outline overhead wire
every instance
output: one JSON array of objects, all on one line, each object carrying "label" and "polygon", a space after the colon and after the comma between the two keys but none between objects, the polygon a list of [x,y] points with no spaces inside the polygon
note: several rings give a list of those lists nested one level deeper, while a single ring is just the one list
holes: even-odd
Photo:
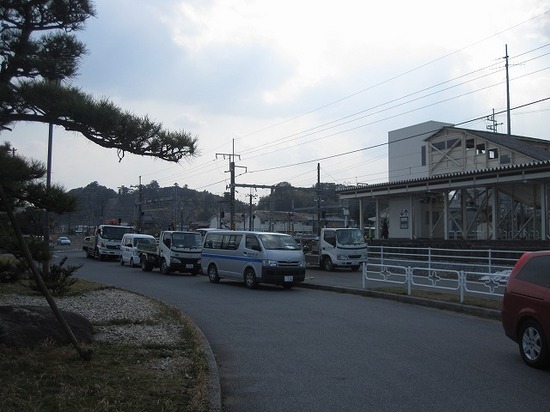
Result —
[{"label": "overhead wire", "polygon": [[[369,123],[294,145],[288,146],[289,138],[295,138],[290,141],[297,140],[360,120],[419,100],[488,76],[487,74],[472,80],[431,93],[374,113],[357,118],[358,115],[413,96],[419,93],[433,89],[490,68],[495,65],[485,67],[443,82],[436,84],[389,101],[339,118],[280,138],[270,144],[244,150],[245,155],[268,149],[279,145],[286,144],[285,149],[291,149],[303,144],[307,144],[340,134],[345,133],[376,123],[449,101],[466,95],[484,90],[495,85],[488,86],[477,90],[410,110]],[[287,120],[262,128],[250,133],[237,137],[236,140],[265,131],[280,125],[288,123],[341,102],[385,84],[458,53],[466,49],[542,16],[550,12],[549,10],[490,36],[423,64],[364,89]],[[190,174],[188,170],[175,173],[163,179],[175,178],[184,174],[188,177],[194,177],[216,169],[220,162],[216,161],[194,166]],[[329,156],[287,165],[281,165],[269,168],[260,169],[255,171],[249,169],[248,173],[258,173],[270,170],[276,170],[331,158],[335,156]],[[515,59],[548,46],[547,44],[514,56]],[[210,187],[228,181],[225,179],[203,185],[199,189]],[[547,55],[535,57],[526,61],[531,61]],[[365,150],[359,149],[349,153]],[[259,156],[246,157],[252,159]],[[271,153],[276,152],[271,149]],[[544,68],[539,71],[548,69]],[[338,122],[342,123],[333,125]],[[346,120],[352,118],[354,120]]]}]

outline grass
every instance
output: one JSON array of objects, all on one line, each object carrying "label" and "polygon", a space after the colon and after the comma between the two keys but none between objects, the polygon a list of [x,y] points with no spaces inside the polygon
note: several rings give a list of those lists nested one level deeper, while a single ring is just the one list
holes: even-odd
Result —
[{"label": "grass", "polygon": [[[177,310],[158,302],[159,314],[153,322],[160,324],[179,325],[181,330],[177,343],[132,345],[117,343],[95,342],[84,347],[93,350],[92,361],[82,360],[72,346],[58,346],[47,342],[33,349],[0,347],[0,410],[5,411],[192,411],[208,411],[208,362],[195,328],[190,321]],[[103,288],[100,284],[80,280],[71,288],[72,295]],[[14,293],[37,294],[20,284],[1,284],[0,293]]]},{"label": "grass", "polygon": [[[498,299],[494,299],[483,297],[464,296],[464,302],[461,303],[459,295],[455,294],[451,294],[429,291],[418,289],[411,291],[411,296],[421,298],[440,301],[460,304],[478,307],[488,309],[500,310],[502,307],[502,301]],[[377,288],[376,291],[393,294],[402,295],[407,295],[407,291],[406,288],[398,287],[383,287],[381,288]]]}]

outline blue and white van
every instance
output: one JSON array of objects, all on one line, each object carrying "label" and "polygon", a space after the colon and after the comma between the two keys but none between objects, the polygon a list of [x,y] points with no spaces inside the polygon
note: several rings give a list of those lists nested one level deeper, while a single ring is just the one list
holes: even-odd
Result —
[{"label": "blue and white van", "polygon": [[281,285],[285,288],[291,288],[294,284],[305,281],[305,258],[302,250],[292,236],[278,233],[220,230],[207,232],[204,240],[201,261],[202,272],[207,275],[211,283],[217,283],[223,278],[242,280],[248,288],[254,288],[260,283],[265,283]]}]

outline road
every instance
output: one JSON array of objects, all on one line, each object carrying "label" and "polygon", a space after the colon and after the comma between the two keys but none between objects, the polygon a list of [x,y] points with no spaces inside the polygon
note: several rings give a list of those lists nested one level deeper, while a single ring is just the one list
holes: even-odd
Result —
[{"label": "road", "polygon": [[[550,404],[550,372],[531,369],[523,364],[516,345],[504,336],[500,323],[496,321],[381,299],[302,288],[285,289],[265,285],[256,290],[248,290],[239,283],[227,281],[212,285],[205,276],[162,275],[156,270],[149,273],[113,262],[102,262],[86,259],[81,251],[63,251],[69,258],[67,264],[84,264],[76,276],[145,294],[177,307],[187,314],[207,336],[217,360],[223,396],[223,410],[227,412],[290,411],[454,411],[474,410],[502,412],[516,410],[547,411]],[[316,273],[308,269],[308,278]]]}]

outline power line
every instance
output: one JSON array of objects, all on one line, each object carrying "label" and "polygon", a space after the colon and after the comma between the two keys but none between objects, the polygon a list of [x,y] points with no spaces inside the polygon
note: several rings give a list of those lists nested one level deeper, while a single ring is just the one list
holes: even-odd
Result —
[{"label": "power line", "polygon": [[[281,166],[276,166],[248,172],[249,173],[258,173],[262,172],[282,169],[311,163],[344,156],[387,145],[390,144],[387,142],[381,143],[349,151],[318,158]],[[550,97],[546,97],[535,101],[511,108],[511,111],[529,106],[535,104],[550,100]],[[483,119],[485,119],[487,115],[483,115],[469,120],[454,124],[454,127]],[[414,135],[392,142],[392,144],[419,136],[418,135]],[[501,114],[506,112],[506,110],[502,110],[494,114]],[[421,134],[429,133],[431,132],[424,132]],[[436,132],[437,130],[432,131]]]}]

